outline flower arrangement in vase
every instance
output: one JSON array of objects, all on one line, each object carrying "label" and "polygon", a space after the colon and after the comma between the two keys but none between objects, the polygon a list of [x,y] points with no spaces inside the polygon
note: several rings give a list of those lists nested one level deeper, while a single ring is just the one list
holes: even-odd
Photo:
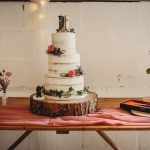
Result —
[{"label": "flower arrangement in vase", "polygon": [[6,91],[8,87],[8,86],[10,83],[9,77],[13,75],[12,74],[11,72],[6,72],[4,69],[1,73],[0,71],[0,84],[1,88],[0,86],[0,91],[3,91],[2,101],[2,105],[5,105],[3,106],[7,105],[7,98]]}]

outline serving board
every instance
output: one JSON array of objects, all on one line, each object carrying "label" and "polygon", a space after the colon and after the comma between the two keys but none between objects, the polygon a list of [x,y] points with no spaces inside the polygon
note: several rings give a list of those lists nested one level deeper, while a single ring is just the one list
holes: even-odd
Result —
[{"label": "serving board", "polygon": [[97,106],[98,104],[97,99],[98,101],[97,94],[93,92],[88,92],[86,97],[82,99],[72,100],[57,100],[49,99],[45,98],[44,100],[38,100],[34,99],[35,94],[31,95],[30,100],[30,111],[35,114],[40,115],[53,117],[62,116],[79,116],[87,114],[96,112],[97,110]]}]

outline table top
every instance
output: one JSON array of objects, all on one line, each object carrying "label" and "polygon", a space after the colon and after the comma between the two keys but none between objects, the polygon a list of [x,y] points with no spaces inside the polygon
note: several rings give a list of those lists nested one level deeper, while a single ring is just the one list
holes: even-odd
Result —
[{"label": "table top", "polygon": [[[117,131],[128,130],[132,131],[139,130],[150,130],[150,126],[118,126],[94,125],[90,125],[82,126],[84,125],[78,126],[56,126],[58,127],[52,126],[43,126],[35,125],[31,126],[27,125],[23,125],[15,126],[17,125],[12,126],[6,125],[0,125],[0,130],[48,130],[57,131],[61,130],[65,131],[88,131],[101,130],[106,131],[104,130],[112,131],[119,130]],[[140,100],[142,99],[140,98],[99,98],[98,101],[98,106],[99,108],[104,107],[112,106],[119,107],[120,103],[125,101],[133,99]],[[10,107],[24,105],[29,105],[29,98],[25,97],[9,97],[8,101],[8,105],[7,107]],[[6,106],[0,106],[0,109]],[[1,98],[0,100],[0,104],[1,104]]]}]

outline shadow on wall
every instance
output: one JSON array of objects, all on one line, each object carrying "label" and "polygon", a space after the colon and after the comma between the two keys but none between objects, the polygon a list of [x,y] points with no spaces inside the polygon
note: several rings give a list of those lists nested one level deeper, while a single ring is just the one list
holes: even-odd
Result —
[{"label": "shadow on wall", "polygon": [[119,81],[119,86],[122,87],[129,87],[127,86],[132,85],[132,82],[133,84],[134,78],[130,75],[126,75],[128,74],[124,75],[126,74],[118,74],[117,77],[118,83]]}]

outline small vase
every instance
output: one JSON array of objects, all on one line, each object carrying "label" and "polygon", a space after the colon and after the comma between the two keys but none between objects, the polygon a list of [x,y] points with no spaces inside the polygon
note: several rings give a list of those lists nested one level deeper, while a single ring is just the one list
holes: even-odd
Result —
[{"label": "small vase", "polygon": [[8,98],[6,93],[3,93],[2,98],[2,106],[6,106],[8,102]]}]

